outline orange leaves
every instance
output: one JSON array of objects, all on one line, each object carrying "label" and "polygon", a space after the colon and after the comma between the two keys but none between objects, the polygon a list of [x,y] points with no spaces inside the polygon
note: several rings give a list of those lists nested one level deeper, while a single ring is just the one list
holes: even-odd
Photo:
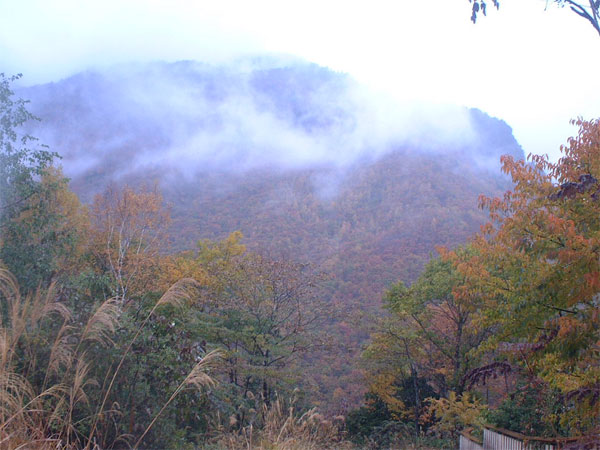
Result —
[{"label": "orange leaves", "polygon": [[593,292],[600,292],[600,272],[598,271],[588,273],[584,274],[584,278],[585,282],[587,285],[589,290]]},{"label": "orange leaves", "polygon": [[551,167],[551,175],[561,183],[578,180],[579,176],[587,173],[595,175],[597,179],[600,172],[600,119],[586,121],[581,118],[570,122],[579,127],[578,135],[569,139],[569,145],[561,147],[564,155],[557,164]]},{"label": "orange leaves", "polygon": [[512,177],[516,187],[501,198],[480,198],[480,205],[489,210],[491,222],[483,226],[479,235],[472,240],[473,255],[467,256],[445,251],[443,256],[452,262],[464,279],[464,284],[454,287],[453,294],[464,301],[477,298],[481,307],[473,322],[495,327],[495,335],[484,346],[497,351],[503,349],[527,367],[531,374],[566,392],[599,382],[600,373],[596,349],[599,341],[600,293],[600,182],[600,120],[584,121],[580,119],[576,123],[580,128],[578,136],[569,140],[569,145],[563,148],[564,157],[554,164],[545,156],[530,155],[528,163],[507,157],[502,159],[503,170]]},{"label": "orange leaves", "polygon": [[569,316],[565,316],[558,318],[557,323],[559,328],[557,338],[564,338],[568,335],[576,332],[581,325],[580,321],[572,316],[568,315]]},{"label": "orange leaves", "polygon": [[[571,139],[569,147],[564,149],[565,155],[558,163],[551,163],[546,156],[529,155],[530,164],[520,161],[515,161],[509,156],[502,158],[503,170],[511,175],[516,185],[514,191],[507,192],[502,199],[480,197],[480,206],[487,208],[496,227],[491,222],[481,228],[481,237],[473,242],[474,248],[490,263],[497,264],[499,258],[507,262],[515,257],[540,261],[555,265],[556,270],[567,270],[571,278],[564,281],[576,283],[588,282],[585,273],[597,271],[600,243],[600,201],[595,199],[597,179],[600,175],[600,124],[597,120],[586,122],[580,119],[576,122],[580,129],[578,136]],[[526,277],[535,278],[537,274],[528,272]],[[553,178],[563,185],[557,186],[552,184]],[[459,271],[473,270],[462,266]]]},{"label": "orange leaves", "polygon": [[400,399],[396,398],[397,387],[395,384],[397,377],[389,373],[383,373],[372,376],[370,384],[369,390],[382,400],[386,405],[390,412],[392,412],[398,419],[406,409],[405,405]]},{"label": "orange leaves", "polygon": [[103,194],[96,195],[92,208],[92,215],[94,226],[101,231],[112,233],[120,233],[121,237],[134,240],[136,236],[143,237],[155,231],[169,222],[169,214],[163,205],[162,198],[156,187],[152,190],[143,189],[138,192],[128,186],[118,189],[114,186],[109,186]]},{"label": "orange leaves", "polygon": [[135,191],[127,186],[119,190],[112,185],[102,194],[95,197],[91,212],[91,223],[92,248],[102,269],[109,273],[114,282],[114,295],[123,302],[134,293],[146,292],[156,287],[157,276],[155,272],[158,268],[157,258],[166,238],[166,232],[170,219],[169,211],[164,207],[160,193],[156,189]]},{"label": "orange leaves", "polygon": [[[469,252],[439,250],[443,261],[451,262],[459,275],[452,291],[453,301],[471,314],[468,324],[469,332],[486,329],[491,331],[468,356],[483,355],[508,357],[510,363],[522,366],[524,376],[546,384],[577,400],[600,382],[600,200],[600,120],[588,121],[577,120],[580,130],[578,136],[569,140],[569,146],[563,148],[564,156],[556,163],[550,162],[547,156],[529,155],[530,162],[516,161],[508,156],[502,158],[503,171],[512,177],[516,187],[500,198],[479,197],[480,206],[489,210],[490,220],[472,240]],[[592,402],[565,403],[559,419],[581,433],[588,432],[598,412],[592,410]],[[428,326],[443,331],[438,317],[445,311],[439,305],[430,310]],[[452,405],[444,404],[440,411],[445,412],[452,409]]]}]

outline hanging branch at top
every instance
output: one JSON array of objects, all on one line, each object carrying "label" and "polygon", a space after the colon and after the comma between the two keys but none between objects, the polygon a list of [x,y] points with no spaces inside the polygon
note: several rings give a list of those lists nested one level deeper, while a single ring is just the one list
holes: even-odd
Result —
[{"label": "hanging branch at top", "polygon": [[[551,0],[561,7],[568,6],[574,13],[588,21],[593,27],[600,36],[600,25],[599,21],[600,15],[600,0],[588,0],[588,2],[578,2],[571,0]],[[482,13],[485,17],[487,8],[486,0],[468,0],[472,5],[472,10],[471,21],[475,24],[479,14]],[[499,9],[499,4],[498,0],[491,0],[493,6]]]},{"label": "hanging branch at top", "polygon": [[[470,3],[472,3],[472,10],[471,21],[476,24],[477,16],[480,12],[485,16],[486,15],[487,5],[485,0],[469,0]],[[499,9],[499,4],[498,0],[492,0],[493,6],[497,9]]]},{"label": "hanging branch at top", "polygon": [[599,22],[600,10],[600,0],[589,0],[589,6],[584,6],[583,4],[575,2],[571,0],[555,0],[560,6],[568,5],[572,11],[581,17],[589,21],[594,28],[600,36],[600,26]]}]

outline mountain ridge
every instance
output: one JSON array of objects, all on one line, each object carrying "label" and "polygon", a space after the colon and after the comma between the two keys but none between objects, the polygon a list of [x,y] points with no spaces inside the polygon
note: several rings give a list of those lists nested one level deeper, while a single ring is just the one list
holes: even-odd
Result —
[{"label": "mountain ridge", "polygon": [[[443,112],[447,117],[466,112],[470,127],[439,136],[426,124],[412,134],[398,133],[376,124],[357,122],[374,110],[377,118],[388,112],[398,112],[398,121],[407,117],[402,105],[390,110],[390,102],[365,98],[366,92],[348,76],[310,63],[277,66],[274,59],[256,68],[217,67],[190,61],[133,65],[107,74],[88,70],[57,82],[21,89],[19,95],[31,99],[32,111],[43,120],[29,131],[63,155],[62,162],[76,192],[87,203],[110,182],[159,183],[167,199],[174,205],[175,227],[186,230],[188,219],[197,225],[197,230],[181,233],[175,248],[186,248],[202,237],[219,238],[241,227],[251,245],[271,247],[256,222],[268,231],[270,220],[281,220],[279,209],[295,212],[281,200],[283,193],[300,198],[303,208],[314,208],[308,222],[301,222],[305,230],[311,221],[332,223],[313,233],[330,246],[331,228],[362,206],[357,199],[370,204],[368,216],[377,216],[381,208],[404,211],[405,216],[380,217],[380,226],[392,226],[390,217],[424,225],[425,218],[417,219],[425,208],[432,214],[449,207],[457,217],[468,216],[455,230],[456,238],[439,229],[439,244],[454,245],[464,241],[484,219],[476,204],[478,194],[495,195],[509,187],[504,177],[498,173],[500,155],[508,153],[520,159],[524,156],[507,123],[476,109],[457,108]],[[281,136],[271,125],[286,126],[296,140],[290,148],[285,141],[252,138],[269,132]],[[248,101],[257,103],[252,111],[267,116],[265,124],[227,110],[231,107],[247,108]],[[375,204],[375,193],[368,199],[360,192],[380,189],[386,201]],[[222,208],[225,193],[240,200],[231,202],[232,212]],[[202,220],[202,211],[212,211],[221,221]],[[349,220],[347,226],[367,226],[365,221]],[[259,194],[260,201],[247,201],[252,192]],[[195,154],[188,141],[196,140],[199,150]],[[433,250],[433,242],[423,248],[425,256]],[[371,237],[382,231],[372,227],[367,232]],[[452,178],[463,180],[460,185],[448,185]],[[298,142],[320,148],[296,148]],[[369,140],[368,130],[381,135]],[[450,219],[442,213],[435,223]],[[198,214],[186,207],[196,203]],[[437,180],[438,187],[421,185]],[[288,156],[294,162],[280,164]],[[408,282],[416,276],[412,274],[403,278]],[[246,210],[245,218],[234,212]],[[200,141],[210,134],[212,141]],[[336,163],[336,151],[342,162]],[[244,118],[251,126],[240,123]],[[168,84],[167,91],[158,90]],[[387,125],[396,119],[387,118]],[[399,122],[398,128],[408,128]]]},{"label": "mountain ridge", "polygon": [[[398,104],[371,94],[349,77],[312,64],[239,70],[187,63],[138,66],[134,72],[104,74],[91,72],[54,83],[20,90],[19,95],[31,99],[32,112],[43,119],[28,131],[62,154],[65,171],[75,192],[87,203],[110,183],[137,185],[158,184],[172,209],[173,223],[169,251],[192,249],[199,239],[221,239],[240,229],[248,248],[314,264],[332,276],[324,295],[347,312],[372,312],[379,307],[382,292],[394,281],[414,282],[437,246],[455,247],[467,241],[488,218],[477,206],[478,195],[500,195],[512,186],[499,169],[499,156],[507,153],[519,159],[524,155],[507,124],[478,110],[459,107],[433,108]],[[312,375],[327,408],[335,404],[331,397],[336,388],[342,389],[351,403],[361,401],[363,392],[353,391],[357,373],[351,362],[368,333],[341,321],[337,328],[346,343],[345,357],[320,366]]]}]

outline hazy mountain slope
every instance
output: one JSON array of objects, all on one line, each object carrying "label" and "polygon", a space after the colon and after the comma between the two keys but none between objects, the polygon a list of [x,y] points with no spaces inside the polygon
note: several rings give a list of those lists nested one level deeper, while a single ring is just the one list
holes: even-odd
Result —
[{"label": "hazy mountain slope", "polygon": [[[465,242],[486,218],[477,207],[478,194],[499,194],[510,186],[498,170],[500,154],[523,155],[507,124],[480,111],[463,108],[397,104],[363,89],[350,78],[311,64],[280,65],[275,61],[248,61],[237,66],[212,67],[192,62],[123,66],[110,73],[83,73],[59,82],[23,89],[18,94],[32,100],[32,111],[43,119],[30,131],[64,156],[63,164],[75,190],[87,202],[110,181],[137,183],[159,183],[173,210],[173,249],[191,248],[199,238],[221,238],[235,230],[242,230],[249,246],[319,265],[333,276],[328,295],[348,312],[367,310],[378,304],[382,291],[394,280],[414,281],[437,244],[451,246]],[[321,398],[329,398],[337,386],[351,403],[361,398],[350,362],[365,334],[343,321],[337,331],[344,335],[338,356],[312,373],[311,381],[321,390]]]},{"label": "hazy mountain slope", "polygon": [[309,63],[250,58],[235,65],[215,67],[193,62],[166,63],[120,66],[107,73],[84,72],[59,82],[22,89],[18,94],[31,100],[32,111],[43,120],[30,131],[65,157],[62,162],[76,192],[87,202],[111,180],[139,183],[158,183],[173,206],[175,249],[190,248],[199,238],[220,238],[239,228],[251,245],[320,264],[335,275],[337,300],[374,304],[383,288],[396,279],[413,280],[436,245],[457,245],[478,229],[485,216],[477,209],[477,195],[500,193],[509,186],[498,171],[500,154],[509,153],[522,158],[522,152],[507,124],[480,111],[456,107],[398,104],[363,88],[347,76]]}]

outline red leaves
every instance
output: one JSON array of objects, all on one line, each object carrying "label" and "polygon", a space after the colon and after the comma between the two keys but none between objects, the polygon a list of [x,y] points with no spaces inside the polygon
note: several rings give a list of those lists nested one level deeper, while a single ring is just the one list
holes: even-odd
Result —
[{"label": "red leaves", "polygon": [[600,291],[600,272],[597,271],[584,274],[584,278],[585,282],[588,285],[588,289],[591,291],[596,292]]},{"label": "red leaves", "polygon": [[597,404],[600,397],[600,383],[595,383],[597,384],[582,387],[578,389],[568,392],[565,397],[567,401],[575,401],[581,403],[587,399],[591,408]]},{"label": "red leaves", "polygon": [[[600,171],[600,121],[577,120],[580,130],[578,136],[569,140],[569,146],[563,148],[564,156],[556,163],[550,162],[546,156],[529,155],[530,162],[516,161],[510,156],[502,157],[503,171],[512,177],[515,187],[501,198],[479,197],[480,206],[488,209],[491,222],[481,227],[481,233],[471,242],[476,257],[460,258],[450,252],[446,253],[465,280],[464,285],[455,287],[455,296],[465,299],[478,295],[481,306],[479,319],[488,326],[492,323],[504,342],[491,342],[493,350],[506,352],[522,362],[535,375],[572,391],[569,397],[576,401],[586,397],[597,403],[597,392],[588,387],[597,382],[596,372],[590,372],[585,380],[577,370],[597,366],[598,325],[600,314],[598,299],[600,291]],[[472,386],[509,369],[498,362],[472,371],[464,380]],[[550,329],[536,338],[535,330],[542,327]]]},{"label": "red leaves", "polygon": [[490,379],[495,379],[499,376],[503,376],[512,373],[515,369],[508,363],[503,361],[501,362],[496,362],[480,367],[473,369],[466,374],[461,383],[466,386],[467,390],[469,390],[473,387],[479,384],[485,386],[487,381]]},{"label": "red leaves", "polygon": [[579,176],[579,182],[567,182],[560,185],[559,191],[548,196],[550,200],[569,199],[574,199],[577,194],[583,194],[589,191],[593,192],[591,195],[592,199],[597,200],[600,195],[600,186],[598,185],[598,181],[592,174],[583,174]]}]

